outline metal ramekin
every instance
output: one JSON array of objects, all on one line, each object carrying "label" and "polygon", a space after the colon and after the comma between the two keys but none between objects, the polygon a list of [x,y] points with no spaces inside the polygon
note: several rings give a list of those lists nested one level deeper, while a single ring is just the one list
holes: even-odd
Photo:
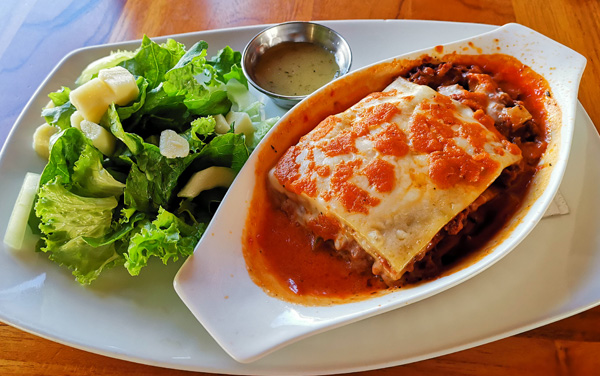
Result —
[{"label": "metal ramekin", "polygon": [[352,55],[350,47],[344,38],[339,34],[333,30],[325,26],[310,22],[303,22],[295,21],[280,24],[270,27],[262,31],[258,34],[248,43],[243,52],[242,59],[242,69],[251,84],[258,90],[268,96],[278,105],[285,108],[291,108],[308,95],[294,96],[288,96],[268,91],[257,84],[254,69],[261,56],[270,48],[278,44],[285,42],[308,42],[317,44],[334,53],[336,62],[340,68],[337,78],[347,73],[350,69],[352,61]]}]

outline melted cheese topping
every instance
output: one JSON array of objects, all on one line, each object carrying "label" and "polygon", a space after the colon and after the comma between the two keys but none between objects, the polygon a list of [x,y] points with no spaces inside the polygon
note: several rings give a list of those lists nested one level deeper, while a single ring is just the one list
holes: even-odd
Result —
[{"label": "melted cheese topping", "polygon": [[272,186],[297,204],[297,220],[323,238],[334,240],[336,248],[341,249],[355,242],[382,264],[387,274],[394,279],[399,279],[412,259],[422,251],[437,232],[456,215],[472,203],[500,174],[503,169],[521,159],[520,150],[478,120],[471,109],[425,86],[417,85],[400,78],[383,91],[371,94],[346,111],[326,119],[287,151],[268,176]]}]

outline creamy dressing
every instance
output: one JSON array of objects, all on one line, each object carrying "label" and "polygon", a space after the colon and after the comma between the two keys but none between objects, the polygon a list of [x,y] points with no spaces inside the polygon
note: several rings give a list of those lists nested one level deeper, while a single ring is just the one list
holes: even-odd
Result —
[{"label": "creamy dressing", "polygon": [[311,93],[336,77],[339,72],[339,67],[336,62],[333,53],[318,45],[306,42],[285,42],[268,49],[258,62],[256,68],[256,81],[263,88],[273,93],[291,96],[306,95]]}]

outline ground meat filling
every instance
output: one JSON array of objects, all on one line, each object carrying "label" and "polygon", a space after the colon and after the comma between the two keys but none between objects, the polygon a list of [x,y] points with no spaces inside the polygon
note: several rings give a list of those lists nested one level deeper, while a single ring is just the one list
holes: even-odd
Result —
[{"label": "ground meat filling", "polygon": [[474,65],[461,65],[449,63],[425,64],[410,71],[406,77],[410,82],[425,85],[466,105],[474,111],[481,110],[493,120],[495,128],[510,141],[521,149],[523,158],[520,162],[505,169],[500,176],[479,198],[447,224],[432,240],[420,256],[415,259],[411,269],[398,281],[385,281],[390,285],[400,285],[414,283],[439,276],[443,271],[471,252],[481,247],[497,232],[518,208],[525,191],[547,146],[542,125],[536,122],[520,100],[521,93],[513,90],[509,93],[503,91],[492,75],[483,71],[481,67]]}]

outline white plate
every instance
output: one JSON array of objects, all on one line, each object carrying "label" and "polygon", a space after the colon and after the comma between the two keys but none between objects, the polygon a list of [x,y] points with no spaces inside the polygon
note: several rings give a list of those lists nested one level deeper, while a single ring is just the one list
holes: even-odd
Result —
[{"label": "white plate", "polygon": [[[78,286],[68,272],[46,260],[45,256],[30,252],[10,253],[0,245],[0,320],[33,333],[71,346],[114,357],[159,366],[200,371],[240,374],[320,374],[364,370],[406,363],[448,353],[508,336],[570,316],[600,303],[600,201],[596,199],[600,178],[600,166],[593,161],[600,159],[600,139],[585,111],[578,107],[572,154],[560,189],[571,209],[571,214],[542,220],[525,241],[506,257],[484,273],[444,293],[413,305],[303,340],[251,364],[239,364],[229,357],[197,322],[173,291],[171,283],[179,265],[164,267],[157,262],[137,278],[130,278],[124,270],[110,270],[88,289]],[[355,68],[404,52],[471,36],[494,28],[484,25],[410,21],[341,21],[325,23],[342,33],[353,47]],[[75,79],[78,73],[89,61],[106,54],[116,46],[99,46],[78,51],[65,58],[42,85],[17,122],[0,157],[0,179],[5,193],[0,200],[0,232],[4,230],[25,171],[41,171],[43,164],[29,149],[31,133],[39,121],[39,109],[47,102],[45,94]],[[247,40],[263,27],[256,27],[187,34],[176,38],[190,45],[198,39],[207,39],[214,50],[226,43],[237,49],[243,48]],[[119,44],[123,48],[134,48],[138,43]],[[381,35],[395,36],[392,43]],[[270,106],[271,113],[278,110]]]},{"label": "white plate", "polygon": [[[274,128],[257,148],[233,183],[193,254],[185,263],[175,278],[175,288],[184,302],[204,327],[233,358],[241,362],[251,362],[300,339],[395,309],[401,308],[444,291],[477,275],[505,256],[528,235],[541,218],[557,191],[568,159],[573,131],[579,81],[585,65],[585,57],[521,25],[508,24],[500,28],[474,37],[392,58],[349,74],[324,87],[293,108]],[[423,284],[395,290],[360,301],[326,306],[307,306],[290,303],[266,294],[249,276],[243,254],[243,235],[247,220],[255,209],[254,193],[266,178],[269,167],[279,155],[275,149],[284,150],[307,131],[301,120],[308,115],[330,111],[331,102],[345,103],[347,91],[353,87],[351,83],[369,82],[371,88],[382,88],[398,75],[398,61],[420,59],[423,55],[436,56],[457,53],[495,54],[499,52],[515,57],[538,73],[545,77],[559,108],[557,124],[552,125],[550,112],[548,131],[552,136],[544,157],[539,164],[547,167],[539,171],[521,207],[502,232],[483,251],[486,256],[462,269]],[[361,96],[369,93],[367,88]]]}]

